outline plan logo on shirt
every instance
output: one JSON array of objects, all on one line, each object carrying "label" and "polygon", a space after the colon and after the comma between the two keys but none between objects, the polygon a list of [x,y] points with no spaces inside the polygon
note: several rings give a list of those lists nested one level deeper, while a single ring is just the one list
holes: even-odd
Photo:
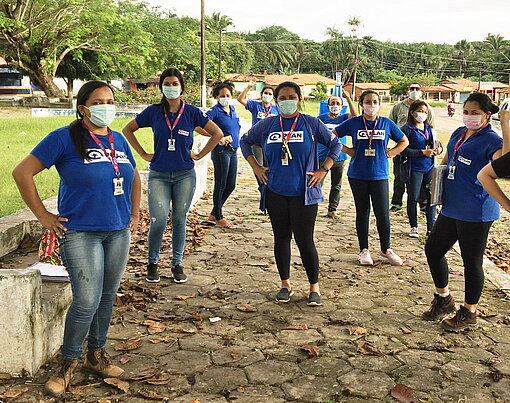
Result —
[{"label": "plan logo on shirt", "polygon": [[[102,162],[106,162],[110,163],[110,159],[107,157],[105,155],[101,149],[94,148],[90,148],[86,150],[86,154],[87,158],[83,160],[85,164],[88,164]],[[117,161],[119,164],[124,163],[130,164],[131,163],[126,154],[122,151],[116,150]],[[105,149],[109,155],[111,153],[110,149]]]},{"label": "plan logo on shirt", "polygon": [[185,130],[179,129],[178,132],[178,134],[185,136],[189,136],[189,132]]},{"label": "plan logo on shirt", "polygon": [[458,161],[467,165],[471,165],[471,163],[472,161],[459,155],[458,160]]},{"label": "plan logo on shirt", "polygon": [[276,116],[276,114],[271,113],[267,116],[263,113],[265,112],[259,111],[257,114],[257,118],[259,119],[263,119],[270,116]]},{"label": "plan logo on shirt", "polygon": [[[273,132],[269,134],[267,141],[268,144],[273,143],[282,143],[282,137],[281,132]],[[295,131],[297,132],[293,132],[289,142],[290,143],[296,142],[297,143],[303,143],[304,141],[304,132],[302,131]],[[289,132],[285,130],[285,136],[287,136]]]},{"label": "plan logo on shirt", "polygon": [[326,127],[331,131],[337,127],[338,125],[339,124],[329,123],[325,123]]},{"label": "plan logo on shirt", "polygon": [[[386,137],[385,130],[375,130],[375,132],[373,135],[372,139],[375,140],[385,140]],[[366,130],[358,130],[357,135],[357,139],[360,140],[368,140],[368,135]],[[368,133],[372,136],[373,131],[369,129]]]}]

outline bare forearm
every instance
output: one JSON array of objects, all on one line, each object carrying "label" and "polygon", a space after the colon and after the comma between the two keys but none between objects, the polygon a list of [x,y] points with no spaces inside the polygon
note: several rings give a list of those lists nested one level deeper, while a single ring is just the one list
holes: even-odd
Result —
[{"label": "bare forearm", "polygon": [[488,164],[478,173],[477,178],[480,182],[484,188],[505,210],[510,211],[510,199],[506,196],[497,182],[497,177],[491,165],[492,164]]},{"label": "bare forearm", "polygon": [[132,204],[131,215],[135,216],[139,216],[140,209],[141,191],[141,182],[139,173],[137,169],[135,169],[134,173],[134,177],[132,186],[131,201]]},{"label": "bare forearm", "polygon": [[346,99],[349,106],[349,117],[351,117],[358,116],[358,112],[354,103],[350,97],[346,98]]},{"label": "bare forearm", "polygon": [[126,138],[133,149],[141,156],[143,156],[147,154],[146,150],[145,150],[136,137],[133,130],[127,126],[122,129],[123,134]]}]

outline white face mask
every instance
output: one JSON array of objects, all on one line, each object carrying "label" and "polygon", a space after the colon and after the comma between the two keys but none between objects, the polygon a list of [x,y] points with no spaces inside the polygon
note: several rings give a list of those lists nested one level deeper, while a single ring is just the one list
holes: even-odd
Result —
[{"label": "white face mask", "polygon": [[278,105],[280,110],[283,115],[287,115],[288,116],[293,114],[297,111],[298,107],[298,101],[296,100],[283,100],[278,102]]},{"label": "white face mask", "polygon": [[342,107],[337,105],[330,105],[329,108],[330,112],[335,115],[339,114],[341,111]]},{"label": "white face mask", "polygon": [[412,100],[417,100],[421,98],[421,91],[419,90],[414,90],[409,92],[409,98]]},{"label": "white face mask", "polygon": [[218,99],[218,103],[222,106],[225,107],[230,105],[230,99],[232,98],[226,97],[221,97]]},{"label": "white face mask", "polygon": [[263,94],[262,97],[262,101],[265,103],[269,103],[273,100],[273,96],[269,94]]},{"label": "white face mask", "polygon": [[418,123],[421,123],[426,121],[428,117],[428,113],[420,112],[415,112],[415,118]]},{"label": "white face mask", "polygon": [[106,127],[110,125],[114,119],[116,114],[116,106],[112,104],[101,104],[97,105],[93,105],[89,107],[85,107],[90,110],[90,120],[95,126],[100,127]]},{"label": "white face mask", "polygon": [[162,86],[162,91],[164,95],[167,99],[176,99],[180,96],[181,92],[181,87],[179,86]]},{"label": "white face mask", "polygon": [[363,104],[363,109],[367,116],[374,116],[378,113],[379,109],[379,105],[377,104],[372,105],[368,104]]}]

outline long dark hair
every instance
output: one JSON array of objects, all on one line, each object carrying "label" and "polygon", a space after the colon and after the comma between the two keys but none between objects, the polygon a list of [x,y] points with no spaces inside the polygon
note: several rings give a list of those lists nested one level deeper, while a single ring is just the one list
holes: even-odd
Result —
[{"label": "long dark hair", "polygon": [[277,86],[274,91],[274,97],[276,101],[281,90],[281,89],[289,87],[290,88],[294,89],[296,93],[298,96],[299,101],[303,100],[302,99],[302,96],[301,89],[298,84],[292,81],[284,81]]},{"label": "long dark hair", "polygon": [[[175,76],[179,81],[181,88],[181,94],[185,92],[185,87],[184,80],[182,74],[178,69],[174,68],[169,68],[164,70],[161,75],[159,81],[159,88],[162,93],[163,81],[167,77]],[[169,111],[169,104],[164,94],[160,103],[166,113],[170,112]]]},{"label": "long dark hair", "polygon": [[[413,112],[417,111],[421,106],[426,106],[428,112],[428,105],[425,101],[421,100],[414,100],[410,105],[407,118],[407,122],[408,122],[414,126],[419,122],[417,122],[415,116],[414,118]],[[426,123],[430,126],[431,126],[429,122],[427,116],[427,118],[424,123]]]},{"label": "long dark hair", "polygon": [[78,118],[69,125],[71,138],[73,142],[76,152],[79,156],[81,158],[89,160],[86,152],[89,141],[89,135],[88,131],[83,124],[83,114],[79,111],[78,106],[85,105],[93,91],[99,88],[108,87],[114,95],[114,89],[106,82],[94,80],[85,83],[78,92],[76,106],[76,117]]},{"label": "long dark hair", "polygon": [[491,115],[498,113],[499,107],[492,102],[489,96],[483,93],[477,92],[472,92],[465,101],[463,105],[464,105],[468,102],[477,102],[480,108],[486,113],[491,113]]}]

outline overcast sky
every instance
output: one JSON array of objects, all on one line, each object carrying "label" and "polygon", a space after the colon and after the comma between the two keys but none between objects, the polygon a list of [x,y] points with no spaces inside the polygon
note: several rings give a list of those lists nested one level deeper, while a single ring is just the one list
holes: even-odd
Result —
[{"label": "overcast sky", "polygon": [[[462,39],[470,41],[483,40],[488,33],[499,34],[510,40],[510,0],[466,0],[462,1],[434,0],[413,1],[409,0],[363,0],[353,1],[331,0],[327,1],[307,0],[257,0],[253,1],[237,0],[205,0],[205,11],[208,15],[214,12],[219,12],[232,18],[235,24],[231,30],[253,32],[262,27],[273,25],[281,25],[303,38],[319,41],[326,40],[325,29],[333,26],[346,33],[350,30],[345,22],[352,17],[360,17],[363,26],[358,30],[361,36],[369,35],[378,40],[391,40],[397,42],[419,42],[448,43],[453,44]],[[149,3],[170,9],[180,16],[200,17],[200,0],[149,0]]]}]

